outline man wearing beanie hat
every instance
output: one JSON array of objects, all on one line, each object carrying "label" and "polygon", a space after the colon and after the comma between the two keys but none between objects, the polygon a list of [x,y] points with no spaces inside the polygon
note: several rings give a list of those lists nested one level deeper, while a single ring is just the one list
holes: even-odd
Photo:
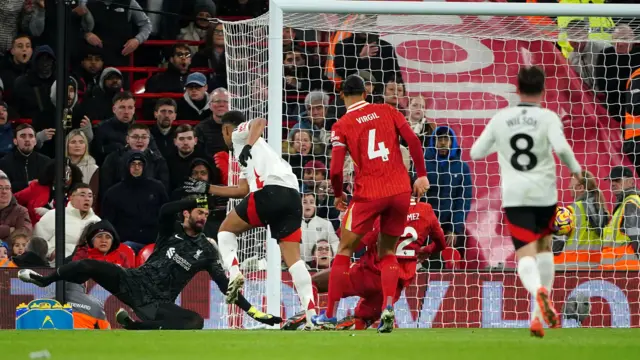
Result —
[{"label": "man wearing beanie hat", "polygon": [[[21,270],[18,275],[21,280],[45,287],[59,279],[80,284],[91,279],[132,308],[140,321],[134,321],[124,309],[120,309],[116,315],[116,320],[128,330],[189,330],[202,329],[205,321],[198,313],[183,308],[175,304],[175,300],[192,278],[201,271],[207,271],[222,293],[227,291],[229,281],[220,263],[220,257],[216,244],[204,235],[203,230],[209,211],[207,197],[195,196],[186,199],[165,204],[161,209],[159,219],[160,228],[154,251],[148,259],[140,268],[126,269],[110,263],[88,259],[72,262],[64,265],[48,276],[43,276],[30,269]],[[264,324],[273,325],[279,324],[283,319],[259,311],[240,294],[235,303],[254,319]],[[175,220],[179,213],[183,219],[180,223]]]},{"label": "man wearing beanie hat", "polygon": [[154,242],[157,236],[158,228],[158,212],[161,206],[168,201],[168,196],[165,188],[161,182],[146,175],[147,158],[141,151],[130,151],[125,162],[125,176],[123,180],[107,190],[101,204],[101,214],[103,218],[109,221],[120,235],[132,249],[137,252],[146,245]]}]

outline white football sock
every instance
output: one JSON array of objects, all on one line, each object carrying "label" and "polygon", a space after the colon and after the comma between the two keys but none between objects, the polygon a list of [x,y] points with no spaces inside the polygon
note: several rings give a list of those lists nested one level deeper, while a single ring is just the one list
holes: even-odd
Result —
[{"label": "white football sock", "polygon": [[[541,286],[545,288],[551,293],[555,276],[555,272],[554,257],[552,252],[544,252],[536,254],[536,260],[539,273]],[[538,304],[536,303],[534,313],[534,317],[538,317],[543,322],[542,314]]]},{"label": "white football sock", "polygon": [[531,256],[526,256],[518,261],[517,268],[517,272],[520,279],[523,285],[531,295],[536,296],[538,291],[541,287],[540,276],[535,258]]},{"label": "white football sock", "polygon": [[540,278],[541,286],[546,288],[550,293],[553,286],[555,274],[554,256],[552,252],[543,252],[536,255],[536,260]]},{"label": "white football sock", "polygon": [[303,260],[299,260],[291,266],[289,268],[293,283],[301,302],[302,306],[306,313],[306,322],[311,324],[311,317],[316,315],[315,306],[313,299],[313,284],[309,273]]},{"label": "white football sock", "polygon": [[234,279],[240,272],[239,267],[239,263],[237,257],[238,242],[235,234],[226,231],[218,232],[218,246],[222,260],[224,268],[229,271],[229,278]]}]

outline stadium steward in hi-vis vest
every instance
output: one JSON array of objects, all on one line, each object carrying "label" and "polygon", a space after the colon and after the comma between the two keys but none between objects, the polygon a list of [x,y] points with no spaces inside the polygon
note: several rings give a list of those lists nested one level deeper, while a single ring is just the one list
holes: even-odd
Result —
[{"label": "stadium steward in hi-vis vest", "polygon": [[622,166],[616,166],[611,171],[608,179],[611,183],[612,189],[616,196],[616,203],[611,221],[603,230],[603,244],[601,262],[601,269],[640,270],[640,262],[637,254],[640,249],[640,192],[635,186],[635,181],[632,169]]},{"label": "stadium steward in hi-vis vest", "polygon": [[[608,41],[612,40],[612,32],[615,26],[614,21],[609,17],[589,17],[588,20],[588,40],[597,40]],[[561,16],[557,18],[557,24],[560,31],[558,35],[558,44],[562,50],[563,55],[567,58],[574,50],[568,40],[568,34],[567,29],[571,29],[571,23],[577,21],[587,21],[585,17]],[[587,4],[591,3],[596,4],[603,4],[607,0],[559,0],[559,3],[576,4]]]},{"label": "stadium steward in hi-vis vest", "polygon": [[575,179],[570,180],[575,202],[566,207],[572,212],[574,221],[574,229],[566,236],[555,235],[553,242],[553,248],[555,256],[554,261],[557,267],[564,265],[565,268],[587,268],[600,265],[603,235],[604,229],[610,221],[610,215],[606,208],[606,201],[598,188],[594,176],[588,171],[583,171],[583,180],[580,182]]}]

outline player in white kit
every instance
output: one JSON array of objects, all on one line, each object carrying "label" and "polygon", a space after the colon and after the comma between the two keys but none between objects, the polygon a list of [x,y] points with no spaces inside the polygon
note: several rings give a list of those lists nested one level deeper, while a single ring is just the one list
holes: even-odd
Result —
[{"label": "player in white kit", "polygon": [[555,112],[539,107],[544,96],[545,73],[537,67],[521,68],[518,74],[518,90],[521,100],[519,105],[501,110],[490,121],[472,147],[470,155],[473,160],[479,160],[497,151],[501,177],[502,202],[518,260],[517,273],[523,285],[536,300],[536,304],[531,323],[531,335],[543,338],[544,332],[541,320],[545,321],[551,328],[559,326],[559,318],[550,298],[554,277],[554,258],[551,249],[551,235],[555,218],[558,199],[556,185],[556,164],[552,153],[552,149],[569,168],[576,178],[581,179],[581,168],[564,135],[562,122]]},{"label": "player in white kit", "polygon": [[298,188],[298,181],[289,164],[270,147],[262,137],[266,124],[266,119],[255,119],[247,122],[240,111],[229,111],[222,118],[222,131],[226,144],[233,152],[240,166],[240,177],[238,186],[209,186],[209,194],[232,198],[244,198],[227,216],[220,227],[217,240],[224,266],[229,272],[230,281],[226,299],[227,303],[234,303],[244,283],[244,278],[239,269],[237,253],[238,246],[237,235],[254,228],[269,225],[272,238],[278,241],[284,261],[287,265],[302,305],[307,313],[307,321],[306,330],[314,329],[310,319],[316,315],[313,297],[313,287],[311,277],[300,255],[302,208],[301,197]]}]

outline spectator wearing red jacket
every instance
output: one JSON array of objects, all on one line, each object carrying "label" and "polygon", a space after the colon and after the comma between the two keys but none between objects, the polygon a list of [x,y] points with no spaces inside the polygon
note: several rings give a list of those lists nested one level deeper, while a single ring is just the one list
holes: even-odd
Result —
[{"label": "spectator wearing red jacket", "polygon": [[101,221],[89,224],[85,228],[79,240],[75,250],[72,256],[73,261],[88,259],[99,260],[115,264],[125,268],[134,268],[135,264],[130,261],[125,252],[126,245],[122,244],[120,239],[113,225],[108,220],[101,220]]}]

